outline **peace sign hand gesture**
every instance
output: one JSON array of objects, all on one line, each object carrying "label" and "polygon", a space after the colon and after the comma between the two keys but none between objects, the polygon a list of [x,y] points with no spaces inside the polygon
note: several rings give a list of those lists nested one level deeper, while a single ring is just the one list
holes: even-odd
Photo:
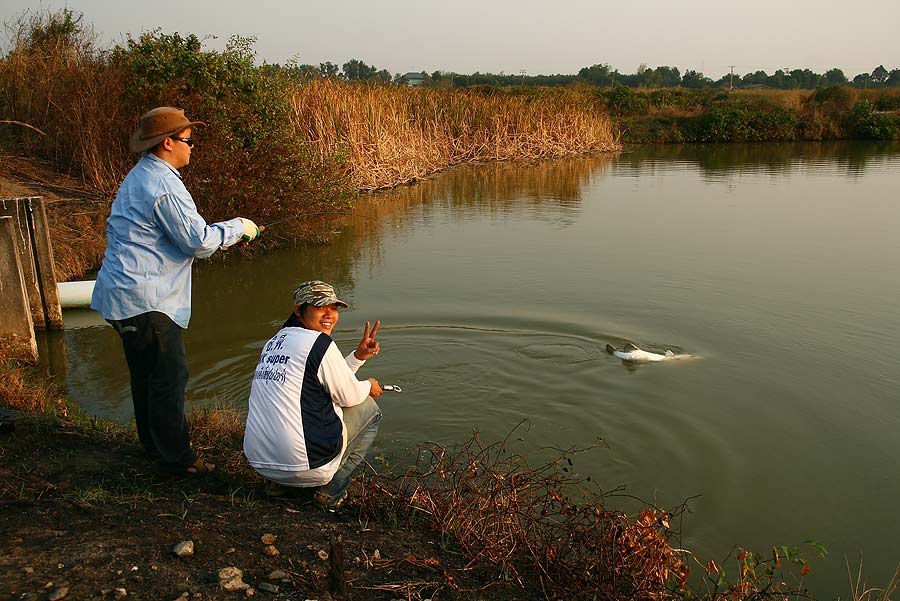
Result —
[{"label": "peace sign hand gesture", "polygon": [[370,322],[366,321],[363,337],[354,353],[355,357],[360,360],[367,360],[379,353],[380,349],[379,342],[375,339],[380,323],[378,319],[370,330]]}]

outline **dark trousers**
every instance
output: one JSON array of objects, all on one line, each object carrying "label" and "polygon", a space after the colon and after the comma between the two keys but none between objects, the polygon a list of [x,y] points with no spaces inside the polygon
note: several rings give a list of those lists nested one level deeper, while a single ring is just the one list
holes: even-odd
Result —
[{"label": "dark trousers", "polygon": [[188,425],[184,413],[185,390],[188,378],[188,371],[182,329],[163,313],[150,311],[124,320],[109,320],[122,339],[126,359],[130,373],[131,389],[138,435],[143,448],[161,467],[176,470],[191,465],[197,458],[190,446]]}]

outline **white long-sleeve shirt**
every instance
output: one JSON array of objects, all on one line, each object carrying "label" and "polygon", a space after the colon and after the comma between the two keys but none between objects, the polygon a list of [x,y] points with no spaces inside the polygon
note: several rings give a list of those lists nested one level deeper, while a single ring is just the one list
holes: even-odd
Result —
[{"label": "white long-sleeve shirt", "polygon": [[251,465],[257,469],[291,472],[293,476],[310,471],[309,486],[327,483],[337,469],[346,441],[341,408],[356,405],[364,401],[370,392],[370,382],[356,378],[355,373],[364,362],[357,359],[353,354],[343,357],[332,339],[326,334],[294,325],[290,319],[285,327],[267,342],[261,354],[251,387],[248,415],[244,439],[244,452]]}]

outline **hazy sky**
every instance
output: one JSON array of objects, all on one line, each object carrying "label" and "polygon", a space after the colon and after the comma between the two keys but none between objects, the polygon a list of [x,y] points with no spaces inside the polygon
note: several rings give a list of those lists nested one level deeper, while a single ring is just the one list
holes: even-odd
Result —
[{"label": "hazy sky", "polygon": [[882,64],[889,69],[900,68],[900,0],[682,0],[593,0],[443,0],[331,0],[316,2],[293,0],[193,0],[179,3],[124,0],[0,0],[0,18],[7,23],[26,10],[46,11],[67,6],[82,13],[106,45],[157,27],[164,31],[216,36],[206,47],[220,49],[230,35],[256,36],[258,59],[282,63],[296,56],[301,63],[317,64],[328,60],[339,65],[354,57],[391,73],[413,71],[497,72],[538,74],[575,73],[582,67],[604,62],[624,73],[634,73],[640,64],[698,70],[716,79],[734,66],[738,75],[761,69],[771,73],[780,68],[808,68],[820,73],[836,65],[849,77]]}]

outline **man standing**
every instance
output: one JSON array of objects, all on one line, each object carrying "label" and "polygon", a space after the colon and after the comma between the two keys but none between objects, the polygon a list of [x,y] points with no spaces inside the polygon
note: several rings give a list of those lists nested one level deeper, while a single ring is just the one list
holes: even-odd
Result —
[{"label": "man standing", "polygon": [[250,219],[238,218],[210,225],[200,216],[178,170],[188,165],[193,145],[192,129],[201,122],[187,120],[182,108],[158,107],[144,114],[130,141],[130,151],[141,154],[140,159],[122,182],[107,221],[107,246],[90,305],[110,322],[120,335],[129,369],[137,430],[142,446],[163,472],[190,475],[211,471],[215,466],[197,457],[190,445],[188,427],[184,412],[184,396],[188,374],[183,336],[191,315],[191,268],[194,258],[207,258],[220,248],[229,246],[242,239],[248,242],[260,235],[257,227]]}]

